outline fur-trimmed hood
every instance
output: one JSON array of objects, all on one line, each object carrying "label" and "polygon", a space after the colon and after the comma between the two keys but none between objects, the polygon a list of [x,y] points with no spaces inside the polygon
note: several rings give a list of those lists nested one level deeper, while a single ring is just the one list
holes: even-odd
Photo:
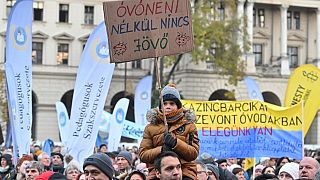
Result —
[{"label": "fur-trimmed hood", "polygon": [[[159,124],[160,119],[159,121],[158,116],[159,114],[163,114],[159,111],[159,108],[153,108],[149,110],[148,110],[146,114],[146,117],[147,121],[151,123],[152,124]],[[184,115],[185,119],[190,123],[195,123],[196,121],[196,117],[195,113],[188,109],[184,109],[184,107],[182,113],[183,111]]]}]

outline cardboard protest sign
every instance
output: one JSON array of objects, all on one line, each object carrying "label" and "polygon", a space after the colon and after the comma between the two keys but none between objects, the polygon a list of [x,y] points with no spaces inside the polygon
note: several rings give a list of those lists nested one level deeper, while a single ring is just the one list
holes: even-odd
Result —
[{"label": "cardboard protest sign", "polygon": [[255,100],[249,101],[190,101],[182,100],[183,107],[193,110],[196,114],[197,120],[196,124],[200,141],[200,154],[206,152],[217,158],[237,158],[260,157],[288,157],[300,160],[303,156],[303,138],[302,125],[303,127],[302,107],[301,103],[291,107],[281,107]]},{"label": "cardboard protest sign", "polygon": [[285,98],[285,106],[291,106],[303,101],[305,110],[309,113],[305,113],[304,136],[305,137],[320,107],[320,103],[319,99],[320,93],[319,88],[320,90],[320,69],[315,66],[311,64],[305,64],[295,69],[292,74],[288,82]]},{"label": "cardboard protest sign", "polygon": [[146,1],[140,0],[131,0],[129,1],[108,1],[103,3],[104,9],[105,22],[106,24],[110,50],[110,55],[111,61],[116,63],[146,58],[157,57],[182,53],[193,51],[193,40],[192,25],[191,8],[189,0],[150,0]]}]

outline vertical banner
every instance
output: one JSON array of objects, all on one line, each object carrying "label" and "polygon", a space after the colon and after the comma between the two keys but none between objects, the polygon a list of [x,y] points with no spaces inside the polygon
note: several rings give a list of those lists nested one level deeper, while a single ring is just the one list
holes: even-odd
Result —
[{"label": "vertical banner", "polygon": [[319,95],[320,97],[320,69],[315,66],[311,64],[304,64],[294,70],[288,82],[288,85],[286,90],[285,101],[285,106],[289,107],[299,103],[303,100],[304,102],[305,117],[304,126],[304,137],[305,137],[311,125],[320,106]]},{"label": "vertical banner", "polygon": [[[264,101],[263,95],[262,94],[258,85],[254,79],[248,76],[246,77],[245,77],[244,81],[247,87],[248,93],[248,97],[249,95],[250,100],[257,100]],[[245,165],[244,169],[246,170],[249,169],[255,165],[255,158],[246,158],[245,161],[246,162]]]},{"label": "vertical banner", "polygon": [[93,153],[95,142],[96,142],[101,114],[104,108],[105,102],[109,89],[115,65],[110,63],[110,58],[108,48],[108,42],[105,25],[104,23],[100,23],[93,31],[90,36],[83,51],[77,75],[74,91],[69,128],[69,135],[67,147],[67,151],[82,165],[84,159]]},{"label": "vertical banner", "polygon": [[57,114],[58,124],[61,140],[61,141],[66,147],[67,143],[69,128],[69,124],[70,122],[67,110],[63,102],[57,101],[56,104],[56,108]]},{"label": "vertical banner", "polygon": [[123,130],[123,126],[129,104],[129,99],[125,98],[121,98],[116,104],[110,120],[110,128],[108,144],[108,150],[111,151],[117,151],[117,149],[120,143],[121,135]]},{"label": "vertical banner", "polygon": [[139,125],[145,126],[147,123],[146,116],[146,112],[151,109],[151,100],[152,80],[152,76],[147,76],[140,80],[135,90],[134,104],[135,122]]},{"label": "vertical banner", "polygon": [[261,92],[259,87],[255,80],[250,77],[246,76],[248,77],[245,77],[244,81],[247,87],[249,98],[252,100],[257,100],[264,101],[264,99]]},{"label": "vertical banner", "polygon": [[21,0],[16,2],[11,10],[7,25],[6,38],[6,59],[5,68],[7,84],[7,89],[9,113],[10,120],[13,132],[12,131],[14,145],[13,145],[15,153],[21,157],[25,154],[29,154],[30,150],[32,119],[32,46],[32,32],[33,0]]}]

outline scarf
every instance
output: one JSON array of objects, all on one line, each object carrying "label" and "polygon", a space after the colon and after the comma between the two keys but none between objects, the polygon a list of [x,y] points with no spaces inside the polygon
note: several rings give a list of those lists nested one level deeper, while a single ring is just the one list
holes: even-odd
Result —
[{"label": "scarf", "polygon": [[[183,119],[184,114],[183,112],[183,108],[181,108],[177,110],[166,115],[166,119],[168,124],[173,124],[177,122],[182,119]],[[163,114],[159,109],[158,111],[158,116],[157,114],[158,119],[160,119],[163,123]]]}]

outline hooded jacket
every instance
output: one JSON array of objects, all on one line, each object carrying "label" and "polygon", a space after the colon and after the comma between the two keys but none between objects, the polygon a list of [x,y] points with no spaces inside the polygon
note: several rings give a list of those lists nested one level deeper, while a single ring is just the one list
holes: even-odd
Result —
[{"label": "hooded jacket", "polygon": [[[197,130],[195,125],[196,117],[194,113],[189,110],[181,108],[174,112],[166,116],[169,131],[173,136],[177,138],[177,142],[175,147],[172,150],[179,155],[181,161],[182,169],[183,176],[186,176],[192,179],[196,179],[197,172],[196,165],[193,161],[197,158],[199,151],[199,142]],[[164,133],[166,128],[163,121],[163,114],[158,108],[154,108],[147,112],[147,119],[150,123],[145,128],[143,138],[141,142],[139,150],[139,154],[141,161],[147,163],[149,168],[153,171],[148,178],[152,179],[155,174],[153,168],[153,163],[157,156],[161,153],[162,147],[164,144]]]}]

